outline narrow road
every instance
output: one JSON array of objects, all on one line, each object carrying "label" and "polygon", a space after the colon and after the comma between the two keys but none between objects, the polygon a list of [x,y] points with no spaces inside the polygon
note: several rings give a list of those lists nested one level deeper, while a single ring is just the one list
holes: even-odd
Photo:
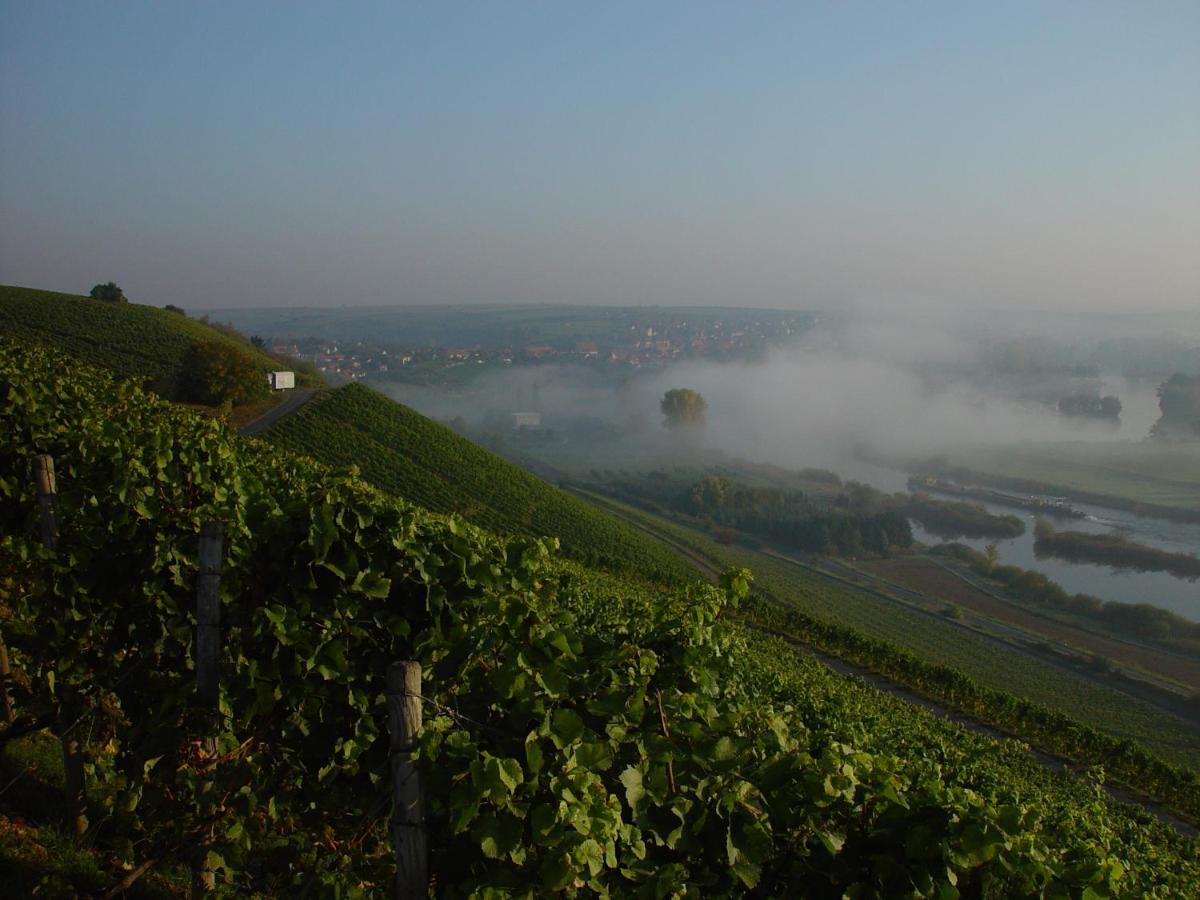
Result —
[{"label": "narrow road", "polygon": [[242,427],[239,433],[244,436],[251,436],[267,428],[286,416],[298,409],[316,393],[315,389],[308,388],[304,389],[293,389],[283,403],[271,409],[263,415]]}]

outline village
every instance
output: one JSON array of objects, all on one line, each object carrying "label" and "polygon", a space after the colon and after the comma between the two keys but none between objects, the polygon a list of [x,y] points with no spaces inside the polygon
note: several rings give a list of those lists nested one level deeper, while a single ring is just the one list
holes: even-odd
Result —
[{"label": "village", "polygon": [[570,334],[514,346],[501,346],[478,342],[470,346],[407,346],[364,338],[352,341],[309,338],[273,343],[271,351],[311,362],[328,378],[336,382],[371,380],[431,382],[444,380],[459,381],[472,377],[474,368],[547,364],[599,366],[616,370],[653,370],[682,359],[752,360],[761,357],[770,346],[785,343],[818,323],[815,314],[799,313],[786,319],[761,320],[735,315],[731,321],[710,319],[701,322],[665,319],[657,323],[632,326],[600,336]]}]

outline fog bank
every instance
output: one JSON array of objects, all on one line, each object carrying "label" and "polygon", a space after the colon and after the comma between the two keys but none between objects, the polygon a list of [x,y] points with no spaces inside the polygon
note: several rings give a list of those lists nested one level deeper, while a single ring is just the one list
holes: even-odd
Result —
[{"label": "fog bank", "polygon": [[[548,445],[560,444],[564,463],[599,459],[626,467],[661,464],[664,459],[682,459],[692,453],[721,453],[792,468],[820,465],[847,474],[857,451],[894,458],[932,455],[956,446],[1036,441],[1139,440],[1158,416],[1153,382],[1111,377],[1000,378],[988,376],[979,366],[979,346],[944,329],[885,320],[864,320],[810,333],[798,344],[772,351],[761,361],[734,363],[688,360],[622,377],[604,366],[519,366],[487,373],[457,392],[393,384],[386,389],[392,396],[442,420],[458,418],[469,429],[511,433],[511,412],[540,412]],[[685,386],[701,392],[708,404],[706,427],[684,441],[663,429],[659,403],[665,390]],[[1125,406],[1120,424],[1061,416],[1046,399],[1067,391],[1116,391]]]}]

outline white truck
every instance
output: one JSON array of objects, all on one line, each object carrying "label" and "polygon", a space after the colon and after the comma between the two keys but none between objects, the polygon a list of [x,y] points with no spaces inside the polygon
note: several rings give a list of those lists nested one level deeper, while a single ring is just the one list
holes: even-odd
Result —
[{"label": "white truck", "polygon": [[295,376],[293,371],[275,371],[267,373],[267,377],[268,383],[273,390],[278,390],[293,389],[295,386]]}]

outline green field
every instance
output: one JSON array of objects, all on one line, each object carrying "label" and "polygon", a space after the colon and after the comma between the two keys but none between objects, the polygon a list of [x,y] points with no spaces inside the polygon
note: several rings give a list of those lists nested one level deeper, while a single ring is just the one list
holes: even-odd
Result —
[{"label": "green field", "polygon": [[267,441],[335,466],[357,466],[368,482],[433,511],[457,513],[476,524],[498,531],[560,538],[565,550],[577,559],[672,580],[692,578],[690,570],[662,545],[410,409],[362,385],[354,384],[324,393],[262,434]]},{"label": "green field", "polygon": [[0,286],[0,333],[22,342],[43,342],[59,347],[76,357],[124,376],[147,378],[162,396],[175,397],[175,384],[190,348],[197,341],[219,341],[235,345],[258,363],[264,371],[279,368],[280,362],[257,350],[245,339],[173,311],[132,303],[119,304],[94,300],[88,297],[10,286]]},{"label": "green field", "polygon": [[1045,492],[1077,495],[1080,500],[1114,498],[1127,508],[1145,505],[1200,512],[1200,446],[1193,444],[1137,442],[1029,444],[950,451],[947,455],[949,464],[982,475],[1014,480]]}]

